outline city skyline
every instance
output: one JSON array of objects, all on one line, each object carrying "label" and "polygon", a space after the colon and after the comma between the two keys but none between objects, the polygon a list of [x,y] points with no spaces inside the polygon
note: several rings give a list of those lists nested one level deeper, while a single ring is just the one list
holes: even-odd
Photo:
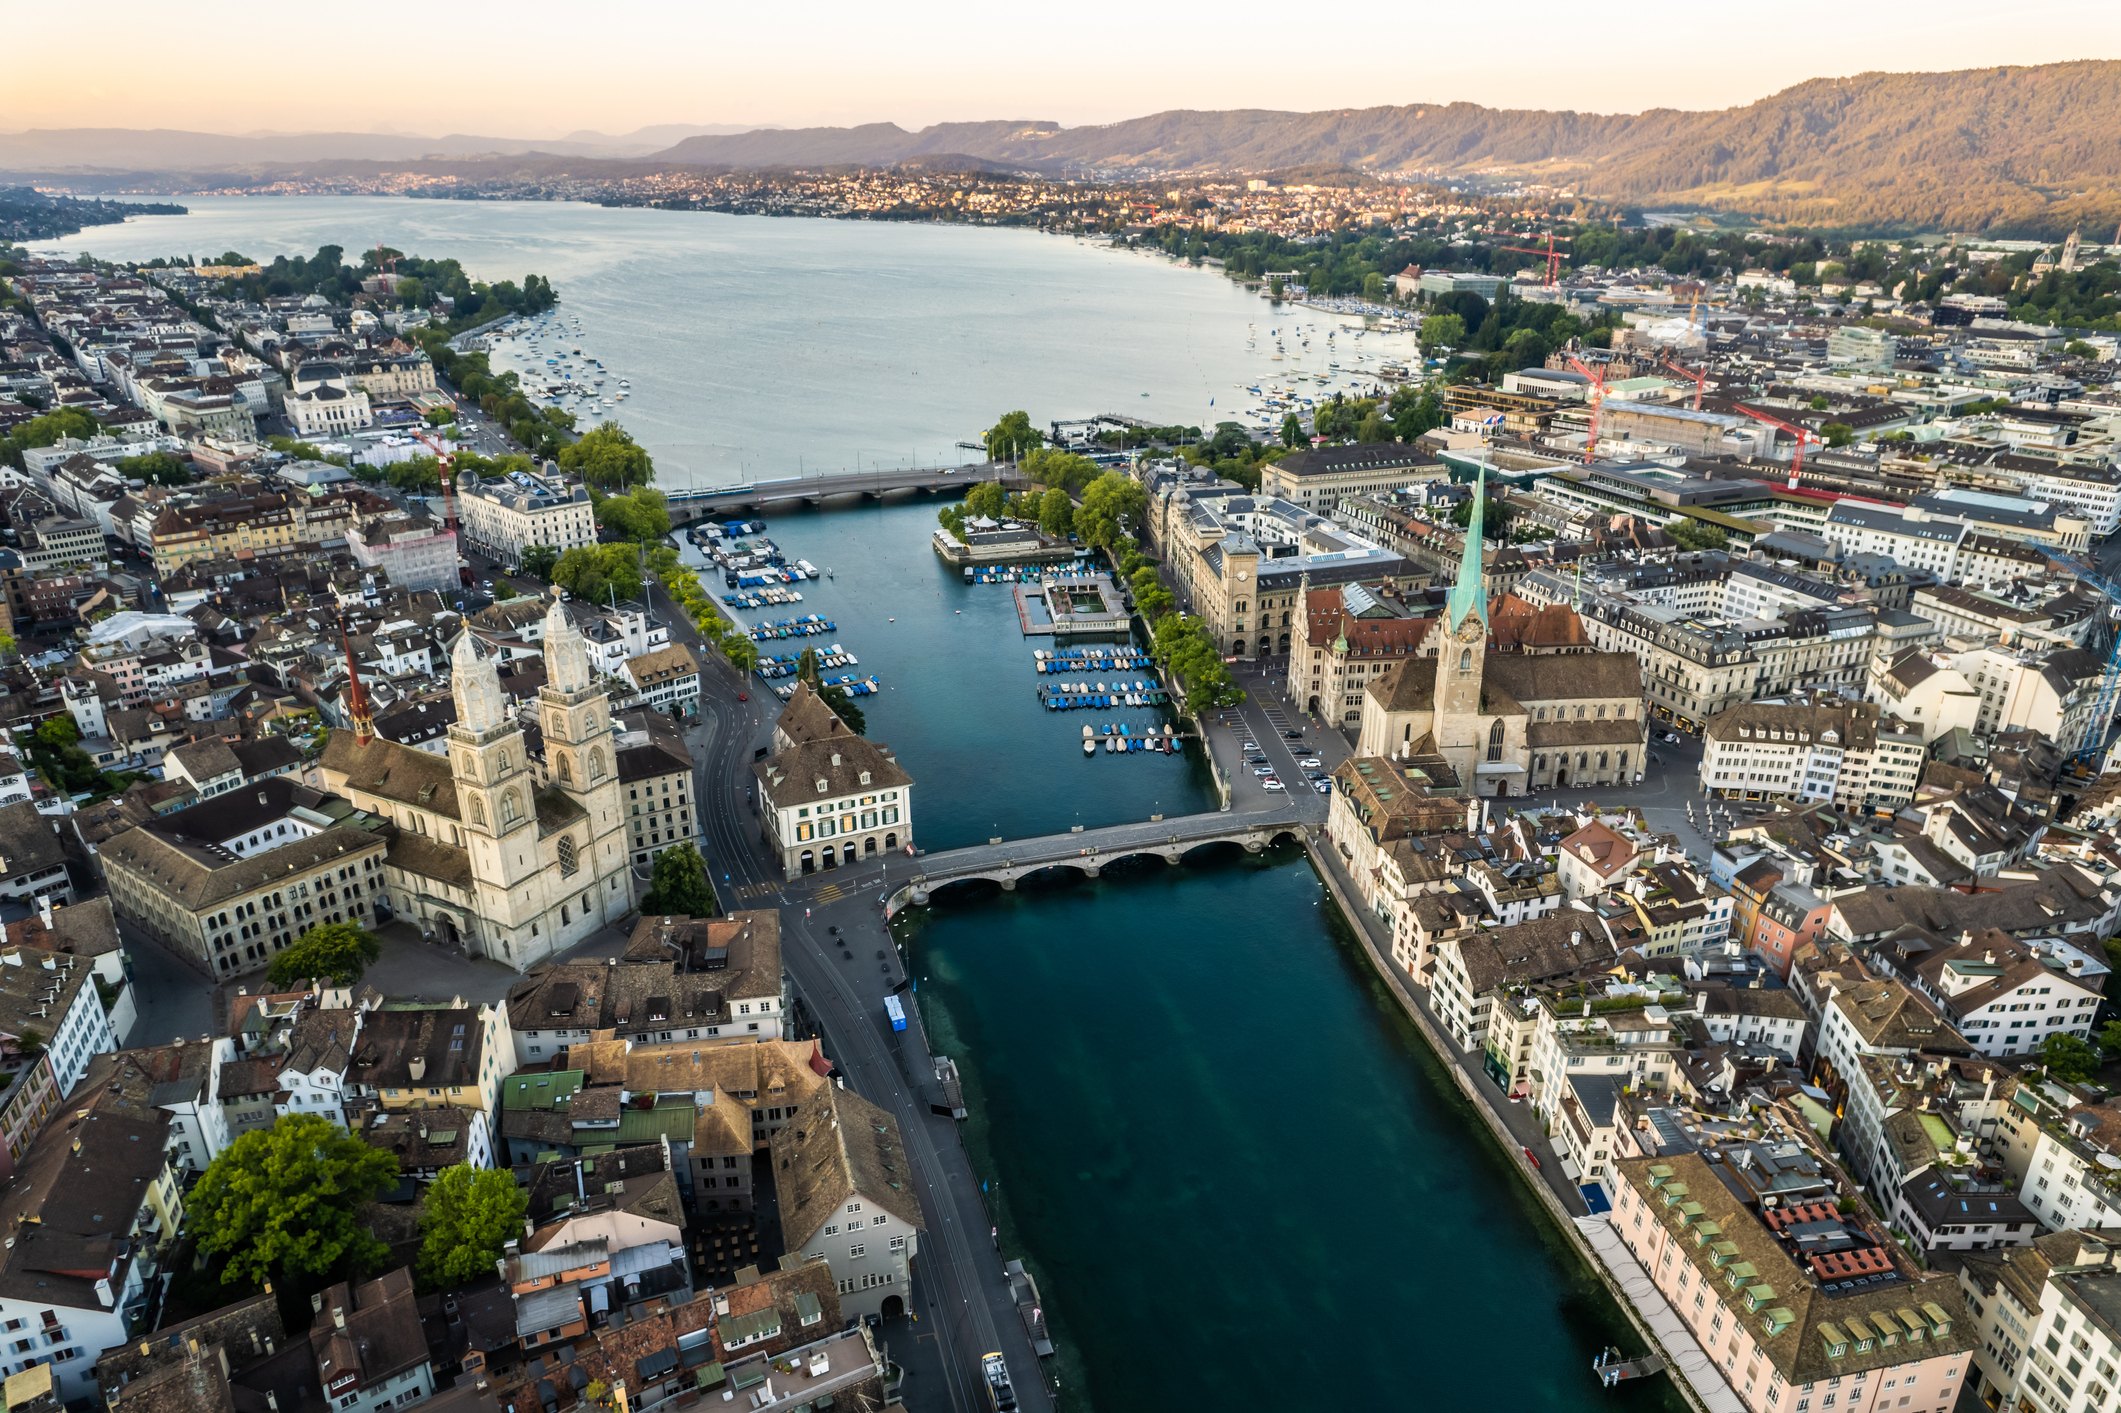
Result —
[{"label": "city skyline", "polygon": [[[1688,37],[1674,49],[1637,29],[1583,28],[1558,4],[1520,9],[1493,32],[1461,27],[1440,5],[1407,11],[1368,4],[1345,14],[1336,34],[1376,33],[1383,42],[1344,44],[1287,29],[1287,14],[1250,0],[1219,12],[1212,31],[1175,7],[1106,7],[1077,16],[1084,53],[1042,24],[948,3],[892,15],[835,1],[811,13],[797,45],[772,13],[690,13],[657,4],[626,5],[592,29],[575,9],[537,0],[512,10],[504,26],[478,10],[425,15],[420,44],[369,71],[345,70],[337,88],[289,54],[326,53],[347,34],[342,19],[300,10],[256,32],[172,30],[137,0],[119,0],[107,18],[154,26],[155,45],[115,52],[87,71],[51,64],[20,72],[0,117],[0,132],[73,127],[187,129],[221,134],[355,132],[561,140],[580,130],[615,136],[658,125],[791,127],[1018,119],[1081,126],[1183,108],[1300,111],[1462,101],[1493,107],[1632,112],[1661,107],[1701,110],[1743,105],[1812,78],[2045,63],[2121,55],[2121,15],[2083,0],[2047,0],[2019,8],[2007,29],[1971,3],[1836,8],[1811,0],[1781,10],[1772,29],[1737,11],[1689,17]],[[72,23],[50,10],[27,13],[18,26],[22,53],[56,52],[72,39]],[[163,84],[157,74],[242,73],[241,83]],[[1655,60],[1642,83],[1622,83],[1626,64]],[[552,81],[553,44],[561,38],[570,68]]]}]

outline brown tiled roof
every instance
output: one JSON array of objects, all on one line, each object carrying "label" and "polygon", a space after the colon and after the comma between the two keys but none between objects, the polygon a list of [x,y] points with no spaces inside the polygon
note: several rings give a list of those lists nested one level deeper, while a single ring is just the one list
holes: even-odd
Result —
[{"label": "brown tiled roof", "polygon": [[319,763],[325,771],[344,776],[346,790],[414,806],[453,820],[461,818],[449,758],[376,738],[362,745],[349,730],[331,730]]},{"label": "brown tiled roof", "polygon": [[[857,736],[806,741],[753,766],[763,797],[778,805],[793,805],[868,791],[908,787],[913,783],[883,743],[871,742]],[[816,788],[819,781],[825,782],[823,791]]]},{"label": "brown tiled roof", "polygon": [[799,1108],[793,1120],[769,1140],[784,1234],[792,1248],[801,1249],[851,1196],[871,1202],[920,1231],[926,1227],[911,1186],[913,1177],[895,1116],[851,1092],[826,1083]]},{"label": "brown tiled roof", "polygon": [[1566,909],[1535,920],[1496,929],[1480,931],[1457,941],[1471,990],[1477,995],[1507,983],[1526,983],[1570,975],[1588,967],[1605,966],[1613,961],[1617,953],[1602,922],[1595,914]]}]

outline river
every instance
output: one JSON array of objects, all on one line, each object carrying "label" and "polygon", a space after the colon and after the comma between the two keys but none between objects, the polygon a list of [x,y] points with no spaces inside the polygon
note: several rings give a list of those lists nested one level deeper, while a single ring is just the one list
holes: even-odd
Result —
[{"label": "river", "polygon": [[[568,340],[632,383],[628,400],[611,415],[653,452],[665,488],[880,466],[959,464],[975,457],[960,450],[1009,409],[1028,409],[1035,424],[1114,412],[1162,424],[1206,425],[1253,401],[1238,388],[1304,368],[1330,376],[1323,329],[1349,325],[1339,362],[1414,357],[1410,336],[1351,333],[1358,322],[1272,304],[1212,271],[1024,229],[736,216],[551,202],[463,202],[380,197],[191,197],[188,216],[142,217],[29,247],[140,261],[168,256],[210,259],[229,249],[262,261],[340,244],[352,262],[376,243],[429,258],[456,257],[473,277],[495,281],[537,273],[551,280],[581,335]],[[1315,325],[1314,352],[1274,361],[1269,329]]]},{"label": "river", "polygon": [[[1619,1311],[1577,1261],[1372,972],[1300,851],[1198,851],[1181,867],[1121,864],[1096,882],[950,893],[899,921],[937,1042],[965,1066],[972,1160],[993,1185],[1005,1240],[1039,1275],[1058,1343],[1062,1406],[1103,1411],[1459,1405],[1536,1410],[1679,1408],[1666,1381],[1602,1393],[1587,1365],[1607,1342],[1641,1352]],[[1220,386],[1265,371],[1243,334],[1269,307],[1212,274],[1023,232],[379,198],[197,199],[194,217],[147,218],[57,243],[110,256],[307,253],[323,242],[456,255],[482,277],[550,276],[593,350],[635,389],[622,418],[656,453],[666,483],[913,458],[941,459],[1003,409],[1026,406],[1036,419],[1123,410],[1169,420],[1202,414]],[[934,501],[772,514],[769,532],[787,554],[833,570],[796,606],[739,615],[747,621],[819,611],[886,690],[859,703],[913,776],[916,839],[929,849],[1212,808],[1210,781],[1198,756],[1081,756],[1081,714],[1044,712],[1006,587],[964,585],[928,549]]]}]

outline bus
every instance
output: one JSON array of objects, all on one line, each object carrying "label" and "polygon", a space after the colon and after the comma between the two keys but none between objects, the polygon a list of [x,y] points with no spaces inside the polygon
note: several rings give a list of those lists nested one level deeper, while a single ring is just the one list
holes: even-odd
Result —
[{"label": "bus", "polygon": [[884,1009],[894,1031],[901,1032],[907,1030],[907,1020],[901,1003],[897,995],[889,995],[885,998]]}]

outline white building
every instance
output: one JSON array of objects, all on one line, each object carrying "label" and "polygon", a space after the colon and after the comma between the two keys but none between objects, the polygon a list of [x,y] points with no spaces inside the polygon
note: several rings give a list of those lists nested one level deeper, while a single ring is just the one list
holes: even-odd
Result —
[{"label": "white building", "polygon": [[2064,1034],[2086,1041],[2102,995],[2098,976],[2086,976],[2085,957],[2061,943],[2050,947],[1991,931],[1948,950],[1931,954],[1916,969],[1918,980],[1970,1043],[1989,1056],[2031,1055],[2051,1035]]},{"label": "white building", "polygon": [[369,426],[374,422],[368,393],[351,380],[338,365],[325,362],[299,364],[285,398],[285,416],[300,437],[343,435]]},{"label": "white building", "polygon": [[912,844],[910,793],[913,782],[886,745],[855,736],[804,684],[799,686],[775,726],[776,755],[755,764],[762,834],[781,854],[786,877],[793,878],[889,853]]},{"label": "white building", "polygon": [[383,569],[393,586],[417,592],[433,590],[452,594],[461,587],[457,533],[425,517],[392,517],[372,521],[361,533],[347,535],[347,545],[355,561],[366,569]]},{"label": "white building", "polygon": [[597,544],[597,528],[587,487],[564,484],[555,469],[549,462],[545,474],[512,473],[507,480],[481,481],[475,472],[465,471],[458,475],[457,496],[465,541],[511,566],[520,565],[523,551],[533,545],[548,545],[560,550]]},{"label": "white building", "polygon": [[1842,547],[1845,555],[1870,553],[1888,555],[1904,568],[1930,570],[1943,580],[1957,579],[1957,553],[1970,532],[1960,521],[1938,518],[1913,505],[1900,510],[1843,499],[1836,502],[1819,534]]},{"label": "white building", "polygon": [[635,688],[641,703],[657,710],[690,715],[696,711],[701,689],[700,666],[687,645],[680,643],[624,659],[623,671]]},{"label": "white building", "polygon": [[[892,1317],[905,1311],[911,1298],[910,1267],[925,1227],[914,1192],[896,1117],[849,1091],[828,1083],[798,1109],[793,1120],[771,1136],[769,1150],[779,1194],[782,1234],[788,1250],[829,1261],[846,1315]],[[905,1183],[891,1177],[893,1172],[907,1175]]]}]

